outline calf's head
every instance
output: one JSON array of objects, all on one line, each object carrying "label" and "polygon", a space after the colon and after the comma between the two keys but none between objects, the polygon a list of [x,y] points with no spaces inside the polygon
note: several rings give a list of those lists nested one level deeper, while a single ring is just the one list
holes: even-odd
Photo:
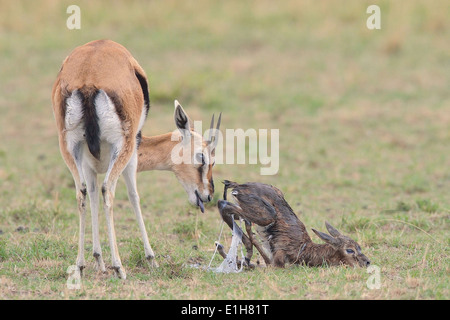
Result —
[{"label": "calf's head", "polygon": [[338,264],[341,263],[345,265],[353,266],[368,267],[370,264],[370,260],[361,252],[361,248],[359,244],[355,241],[348,237],[343,235],[336,229],[327,222],[325,224],[329,234],[328,234],[312,229],[315,234],[324,241],[328,244],[332,246],[336,251],[335,257],[336,261],[332,261]]}]

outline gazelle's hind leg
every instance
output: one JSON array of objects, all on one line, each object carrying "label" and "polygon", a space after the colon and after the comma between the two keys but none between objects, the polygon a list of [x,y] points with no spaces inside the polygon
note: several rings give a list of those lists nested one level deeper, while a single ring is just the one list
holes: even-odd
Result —
[{"label": "gazelle's hind leg", "polygon": [[139,227],[144,246],[145,256],[149,262],[151,267],[158,267],[157,261],[155,259],[155,255],[151,247],[149,242],[148,237],[143,219],[141,210],[140,205],[140,200],[136,184],[137,160],[137,152],[134,153],[123,173],[124,180],[125,180],[128,192],[128,196],[134,210]]},{"label": "gazelle's hind leg", "polygon": [[[229,201],[219,200],[218,204],[219,210],[220,215],[224,222],[228,225],[231,230],[233,230],[233,220],[232,216],[234,215],[234,220],[238,220],[240,216],[237,210],[233,210],[234,205],[228,202]],[[238,225],[237,228],[241,230],[242,234],[242,241],[247,253],[245,257],[245,265],[252,267],[250,261],[253,254],[253,245],[251,241],[244,232],[243,233],[241,229]],[[219,253],[224,257],[222,253],[223,248],[218,247]],[[224,209],[227,207],[226,211]]]},{"label": "gazelle's hind leg", "polygon": [[251,226],[252,226],[251,222],[248,222],[246,219],[245,221],[245,225],[247,233],[248,236],[251,242],[256,248],[264,260],[266,265],[270,265],[271,264],[271,260],[270,259],[266,254],[264,250],[259,243],[255,238],[253,234]]},{"label": "gazelle's hind leg", "polygon": [[79,188],[80,184],[75,183],[77,187],[77,194],[76,194],[78,206],[79,216],[80,220],[79,221],[79,238],[78,253],[76,263],[81,276],[83,270],[85,267],[85,259],[84,242],[85,238],[86,210],[86,188],[84,183],[82,182]]},{"label": "gazelle's hind leg", "polygon": [[[82,155],[82,149],[81,144],[77,144],[72,152],[68,152],[66,144],[63,142],[61,146],[62,155],[74,179],[76,190],[76,194],[79,216],[79,235],[78,252],[76,262],[77,267],[81,275],[83,270],[85,267],[85,254],[84,247],[85,233],[86,201],[86,186],[82,169],[81,161]],[[64,141],[62,138],[60,141]]]},{"label": "gazelle's hind leg", "polygon": [[85,176],[88,195],[89,195],[92,223],[93,247],[93,255],[96,261],[96,266],[98,271],[102,272],[106,272],[105,264],[104,264],[102,256],[102,252],[99,237],[99,225],[98,221],[99,209],[99,191],[97,183],[97,173],[88,166],[83,166],[83,172]]},{"label": "gazelle's hind leg", "polygon": [[[253,246],[257,247],[256,248],[263,258],[267,266],[271,264],[271,259],[267,256],[265,252],[259,243],[254,236],[251,228],[252,222],[244,218],[245,226],[247,232],[246,236],[244,232],[242,236],[242,241],[247,251],[247,254],[245,258],[245,262],[250,266],[250,260],[253,254]],[[240,207],[234,204],[224,200],[219,200],[218,203],[219,212],[222,218],[229,227],[233,230],[233,223],[232,216],[234,215],[235,220],[243,216],[242,212]]]},{"label": "gazelle's hind leg", "polygon": [[103,201],[106,218],[110,246],[111,252],[112,266],[119,278],[126,279],[126,274],[121,262],[118,250],[114,225],[113,209],[113,205],[115,194],[116,185],[119,177],[135,152],[136,146],[136,139],[124,138],[124,143],[120,144],[112,145],[111,150],[111,157],[109,165],[102,188]]}]

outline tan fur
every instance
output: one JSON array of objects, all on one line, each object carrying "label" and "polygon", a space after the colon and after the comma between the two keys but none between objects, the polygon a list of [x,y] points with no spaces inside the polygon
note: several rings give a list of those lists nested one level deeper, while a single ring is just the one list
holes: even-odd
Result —
[{"label": "tan fur", "polygon": [[148,137],[143,136],[138,151],[138,165],[137,170],[138,172],[154,170],[170,170],[172,166],[172,163],[170,155],[170,151],[168,152],[165,150],[170,150],[174,147],[177,142],[171,141],[171,133],[167,133],[165,134],[156,136]]},{"label": "tan fur", "polygon": [[[181,163],[176,165],[172,163],[170,152],[181,141],[179,140],[173,141],[173,135],[178,133],[167,133],[161,135],[150,137],[143,136],[138,151],[138,164],[137,171],[139,172],[153,170],[166,170],[174,172],[174,173],[181,182],[186,181],[194,182],[196,183],[201,194],[205,193],[214,194],[212,179],[213,164],[209,164],[205,170],[207,170],[206,176],[209,182],[207,190],[204,190],[203,182],[200,178],[198,170],[192,169],[198,167],[198,165]],[[204,141],[202,141],[202,149],[203,153],[211,156],[211,151],[208,144]],[[192,138],[191,145],[191,154],[194,154],[194,143]],[[190,134],[197,135],[199,134],[193,131]]]}]

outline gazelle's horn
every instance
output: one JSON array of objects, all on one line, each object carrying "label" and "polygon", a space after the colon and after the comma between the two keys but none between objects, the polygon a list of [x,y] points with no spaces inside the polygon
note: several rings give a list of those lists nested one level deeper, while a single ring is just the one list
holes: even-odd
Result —
[{"label": "gazelle's horn", "polygon": [[213,114],[210,125],[210,128],[208,140],[210,143],[212,138],[212,133],[214,122],[214,117],[215,115]]},{"label": "gazelle's horn", "polygon": [[220,113],[218,119],[216,127],[214,134],[214,137],[212,134],[214,123],[214,115],[213,115],[210,126],[209,139],[208,143],[210,144],[212,150],[215,148],[218,142],[219,134],[219,130],[221,122],[221,117],[222,113]]},{"label": "gazelle's horn", "polygon": [[219,130],[221,122],[221,119],[222,111],[219,115],[218,122],[217,123],[216,130]]}]

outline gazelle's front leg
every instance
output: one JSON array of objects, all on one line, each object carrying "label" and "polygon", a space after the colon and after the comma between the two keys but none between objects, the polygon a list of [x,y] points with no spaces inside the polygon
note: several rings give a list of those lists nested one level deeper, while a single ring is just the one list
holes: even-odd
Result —
[{"label": "gazelle's front leg", "polygon": [[126,183],[127,188],[128,192],[128,196],[134,210],[141,234],[142,240],[144,245],[145,257],[149,262],[151,267],[158,267],[158,263],[155,259],[155,255],[151,247],[149,242],[148,237],[143,219],[141,210],[140,205],[140,199],[137,191],[136,180],[137,158],[137,153],[135,152],[123,172],[123,176]]}]

